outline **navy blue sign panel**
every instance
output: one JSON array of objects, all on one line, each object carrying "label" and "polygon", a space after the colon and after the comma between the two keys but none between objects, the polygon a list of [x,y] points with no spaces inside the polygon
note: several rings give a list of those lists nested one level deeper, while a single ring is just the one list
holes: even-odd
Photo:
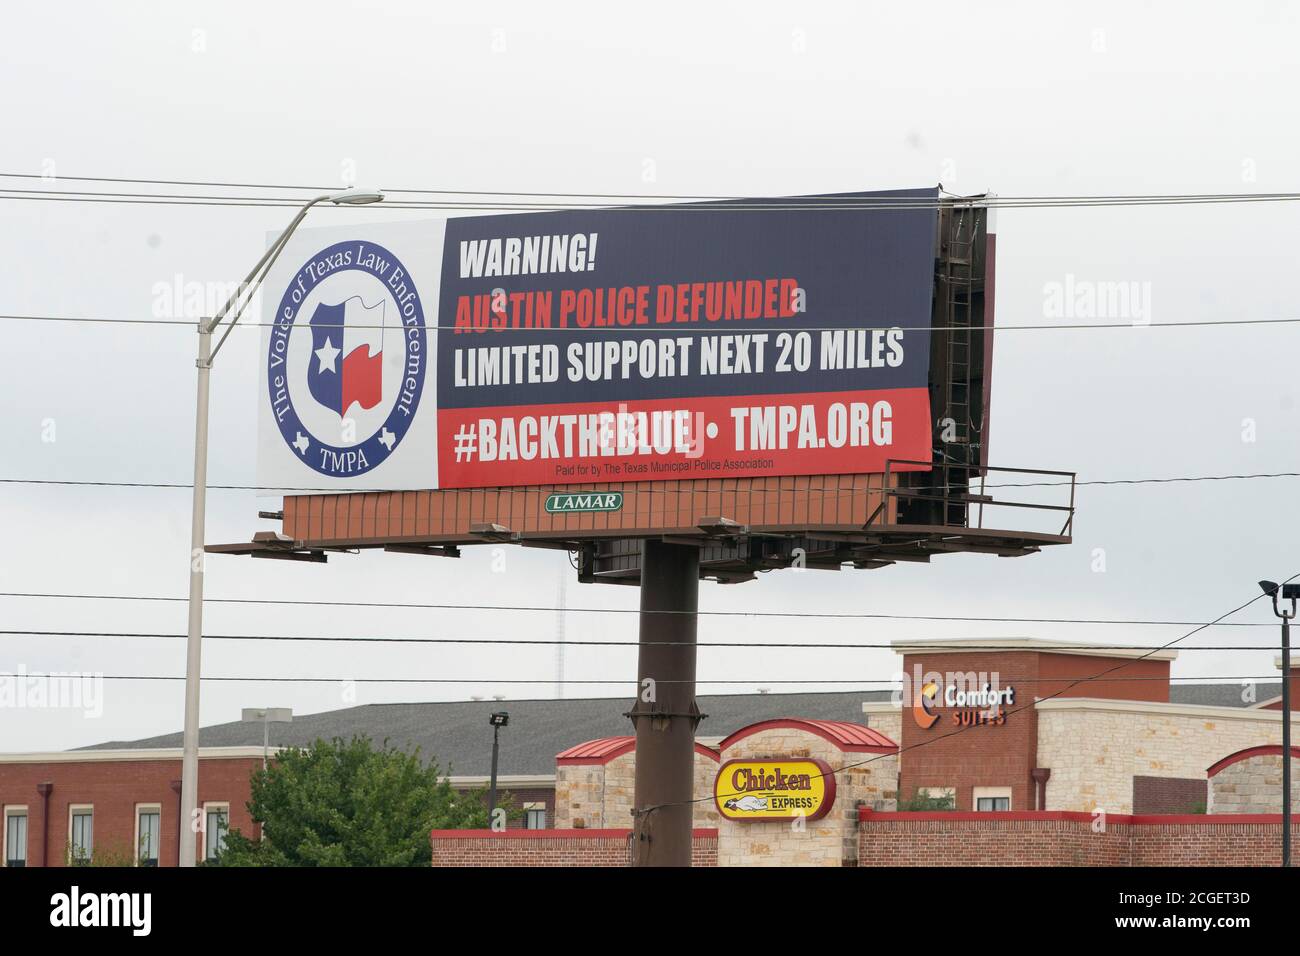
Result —
[{"label": "navy blue sign panel", "polygon": [[[446,409],[548,406],[720,396],[789,395],[926,387],[937,227],[937,188],[631,209],[573,210],[519,215],[454,218],[447,221],[438,317],[438,408]],[[775,209],[744,208],[757,203],[779,206]],[[662,337],[672,344],[646,344]]]}]

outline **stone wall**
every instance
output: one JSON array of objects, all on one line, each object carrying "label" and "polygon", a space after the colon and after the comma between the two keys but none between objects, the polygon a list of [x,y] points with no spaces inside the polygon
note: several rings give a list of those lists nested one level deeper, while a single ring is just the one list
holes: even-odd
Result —
[{"label": "stone wall", "polygon": [[[629,840],[631,831],[626,829],[601,830],[524,830],[500,832],[488,830],[436,830],[431,833],[432,865],[436,867],[560,867],[565,866],[624,867],[630,864]],[[717,866],[717,830],[699,829],[693,833],[692,866]]]},{"label": "stone wall", "polygon": [[1131,814],[1134,776],[1203,778],[1211,765],[1224,756],[1252,746],[1280,743],[1281,732],[1280,711],[1135,702],[1060,699],[1038,702],[1038,766],[1052,769],[1046,790],[1046,810],[1092,811],[1100,808],[1111,814]]},{"label": "stone wall", "polygon": [[[770,821],[746,822],[720,818],[718,822],[718,862],[720,866],[832,866],[855,865],[858,851],[857,828],[858,806],[892,810],[896,806],[898,755],[848,752],[814,734],[794,728],[776,728],[745,736],[724,751],[721,760],[820,758],[836,771],[837,790],[834,804],[827,815],[818,820]],[[851,764],[862,764],[845,770]]]},{"label": "stone wall", "polygon": [[872,701],[863,705],[863,723],[894,741],[900,741],[902,737],[902,711],[899,706],[892,703]]},{"label": "stone wall", "polygon": [[[1280,752],[1276,754],[1259,754],[1228,765],[1210,779],[1209,813],[1217,814],[1263,814],[1280,812],[1282,787],[1282,758]],[[1300,760],[1292,756],[1291,794],[1293,813],[1300,809]]]},{"label": "stone wall", "polygon": [[[622,828],[630,826],[634,797],[635,773],[635,749],[601,764],[561,764],[557,766],[554,824],[557,829],[589,829]],[[718,764],[717,760],[696,751],[694,768],[694,793],[697,798],[710,798]],[[718,815],[711,799],[699,799],[694,808],[693,825],[698,828],[717,827]]]}]

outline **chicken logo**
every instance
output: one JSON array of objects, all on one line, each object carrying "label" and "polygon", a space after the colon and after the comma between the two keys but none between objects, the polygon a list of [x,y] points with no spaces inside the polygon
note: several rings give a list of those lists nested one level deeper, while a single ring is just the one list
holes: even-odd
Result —
[{"label": "chicken logo", "polygon": [[770,760],[730,760],[721,767],[714,782],[715,805],[721,817],[732,821],[753,822],[788,820],[799,818],[815,821],[829,812],[834,802],[836,789],[834,771],[826,762],[813,758],[790,759],[779,758]]}]

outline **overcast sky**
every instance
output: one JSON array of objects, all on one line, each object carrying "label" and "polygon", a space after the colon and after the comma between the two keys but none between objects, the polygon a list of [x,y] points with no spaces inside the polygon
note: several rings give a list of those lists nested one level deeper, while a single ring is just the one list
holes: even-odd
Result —
[{"label": "overcast sky", "polygon": [[[13,6],[6,11],[0,172],[321,186],[678,194],[777,195],[932,185],[1011,196],[1296,191],[1300,157],[1293,93],[1300,85],[1300,9],[1273,4],[1098,3],[1068,14],[1049,4],[660,3],[649,5],[254,3],[140,3]],[[701,608],[1209,620],[1252,597],[1257,579],[1300,573],[1294,479],[1080,488],[1074,545],[1015,560],[963,554],[871,572],[779,572],[742,586],[702,585]],[[1300,325],[1238,328],[1003,332],[995,347],[991,460],[996,464],[1076,470],[1082,480],[1298,471]],[[1058,321],[1052,291],[1084,283],[1129,282],[1138,322],[1299,317],[1295,204],[1243,205],[1002,211],[998,216],[997,321],[1011,325]],[[0,478],[188,483],[193,464],[195,334],[184,328],[0,321]],[[0,201],[0,313],[111,317],[193,317],[165,289],[241,279],[289,210]],[[187,588],[190,491],[0,484],[0,590],[184,597]],[[554,695],[554,686],[508,683],[555,678],[551,648],[260,644],[206,641],[204,676],[476,678],[469,685],[205,683],[202,722],[236,720],[242,706],[290,706],[300,714],[367,702]],[[208,596],[551,605],[566,574],[570,607],[635,609],[635,589],[577,585],[563,554],[508,548],[500,573],[486,547],[453,561],[369,552],[316,565],[217,557],[208,561]],[[394,636],[551,636],[555,613],[209,606],[206,632]],[[108,681],[102,716],[55,710],[0,711],[0,751],[55,749],[181,729],[183,683]],[[1178,628],[917,622],[702,618],[699,639],[883,641],[901,637],[1022,636],[1156,643],[1179,636]],[[842,680],[845,688],[890,678],[899,662],[889,651],[701,650],[701,690],[810,689],[778,680]],[[184,675],[183,640],[0,636],[0,670],[84,670],[121,675]],[[254,483],[257,330],[236,331],[213,371],[211,482]],[[2,628],[184,632],[185,604],[0,598]],[[1272,651],[1187,651],[1173,666],[1178,677],[1275,676]],[[207,540],[238,541],[265,527],[254,492],[212,491]],[[570,647],[564,669],[570,680],[631,679],[634,649]],[[569,612],[568,637],[636,639],[635,615]],[[1274,643],[1273,628],[1212,628],[1187,646]],[[312,212],[317,226],[413,216],[374,208]],[[133,188],[7,179],[8,189]],[[629,685],[573,686],[566,696],[625,696]],[[1262,601],[1239,619],[1273,622]]]}]

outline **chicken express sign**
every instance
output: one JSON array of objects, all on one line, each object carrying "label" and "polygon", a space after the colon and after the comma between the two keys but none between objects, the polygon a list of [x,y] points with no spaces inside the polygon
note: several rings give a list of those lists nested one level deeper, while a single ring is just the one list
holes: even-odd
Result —
[{"label": "chicken express sign", "polygon": [[722,765],[715,780],[714,797],[718,811],[724,818],[745,822],[794,819],[800,817],[810,820],[821,818],[829,812],[835,799],[836,787],[834,773],[828,764],[818,759],[793,760],[732,760]]}]

